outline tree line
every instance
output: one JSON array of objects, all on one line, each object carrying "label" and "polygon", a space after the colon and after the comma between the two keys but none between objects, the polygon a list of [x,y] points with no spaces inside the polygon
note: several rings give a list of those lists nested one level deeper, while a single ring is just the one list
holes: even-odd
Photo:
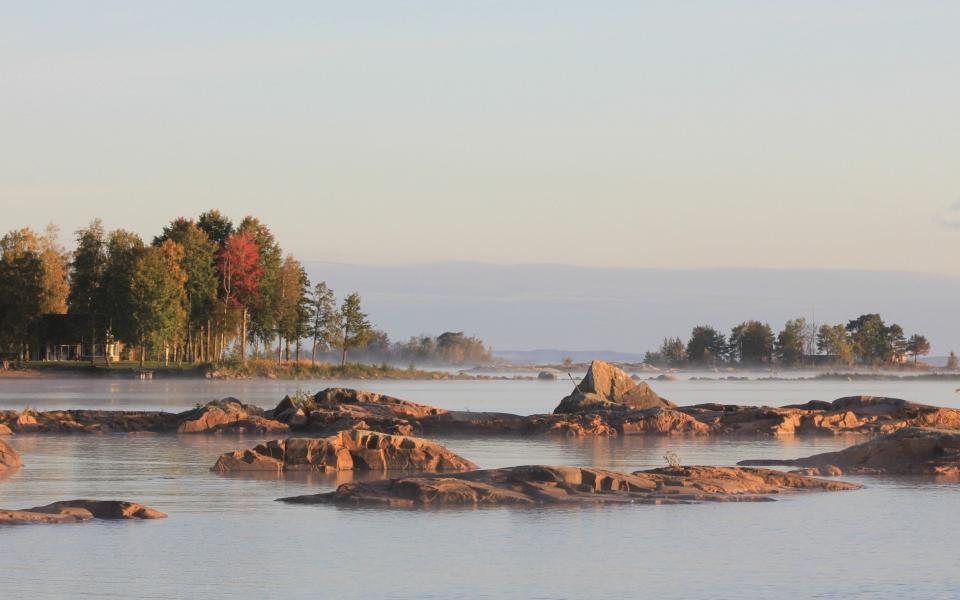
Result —
[{"label": "tree line", "polygon": [[359,293],[348,294],[339,305],[333,291],[322,281],[312,285],[302,264],[289,254],[285,255],[269,228],[251,215],[236,224],[215,209],[194,219],[176,218],[147,244],[134,232],[121,229],[106,231],[99,218],[76,232],[76,250],[68,253],[58,242],[58,230],[52,225],[41,235],[28,228],[12,231],[0,238],[0,350],[23,360],[29,359],[31,343],[39,343],[38,325],[45,314],[69,314],[84,320],[89,347],[118,342],[136,350],[141,364],[149,354],[166,362],[220,362],[235,357],[245,364],[249,349],[253,357],[266,357],[275,352],[277,361],[301,358],[302,344],[310,343],[310,360],[315,363],[318,354],[337,352],[341,365],[345,364],[350,350],[361,349],[384,356],[423,359],[472,359],[477,357],[477,344],[490,357],[480,340],[451,331],[435,338],[422,336],[405,344],[391,344],[385,332],[374,329],[362,307]]},{"label": "tree line", "polygon": [[837,365],[888,365],[902,362],[903,357],[912,356],[914,361],[930,352],[930,345],[925,336],[916,333],[906,338],[903,328],[896,323],[886,324],[879,314],[863,314],[844,324],[816,326],[803,318],[789,320],[776,335],[769,324],[754,320],[742,322],[725,335],[713,326],[701,325],[694,327],[686,344],[678,337],[666,338],[658,350],[646,353],[645,362],[659,366],[709,366],[721,364],[761,365],[775,363],[790,366],[831,363]]}]

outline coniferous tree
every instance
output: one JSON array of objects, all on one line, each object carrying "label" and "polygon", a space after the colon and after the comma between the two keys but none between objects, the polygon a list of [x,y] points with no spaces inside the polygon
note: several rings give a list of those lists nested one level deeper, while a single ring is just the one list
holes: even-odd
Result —
[{"label": "coniferous tree", "polygon": [[341,313],[337,308],[334,293],[329,288],[325,282],[318,282],[314,288],[310,302],[310,323],[306,334],[312,337],[313,345],[311,352],[311,364],[316,365],[316,354],[318,350],[325,352],[330,350],[338,345],[341,328]]},{"label": "coniferous tree", "polygon": [[95,219],[88,226],[76,232],[77,246],[73,254],[70,273],[70,292],[68,296],[68,312],[87,316],[90,335],[91,363],[95,362],[93,349],[100,332],[100,316],[103,311],[102,302],[103,280],[107,262],[105,233],[100,219]]},{"label": "coniferous tree", "polygon": [[231,221],[217,210],[213,209],[200,214],[197,223],[198,227],[206,233],[209,239],[217,244],[221,248],[225,245],[227,240],[234,231],[233,225]]},{"label": "coniferous tree", "polygon": [[29,328],[41,313],[43,298],[43,267],[41,255],[32,247],[29,230],[10,231],[0,239],[0,348],[15,352],[20,360],[26,360],[29,354],[28,337]]},{"label": "coniferous tree", "polygon": [[919,334],[915,334],[911,336],[906,345],[907,352],[914,357],[914,364],[917,364],[919,356],[929,354],[931,347],[929,342],[925,336]]},{"label": "coniferous tree", "polygon": [[369,339],[373,329],[368,319],[368,315],[362,311],[360,295],[354,292],[346,297],[341,308],[342,324],[343,335],[341,341],[341,367],[345,366],[348,349],[363,347]]}]

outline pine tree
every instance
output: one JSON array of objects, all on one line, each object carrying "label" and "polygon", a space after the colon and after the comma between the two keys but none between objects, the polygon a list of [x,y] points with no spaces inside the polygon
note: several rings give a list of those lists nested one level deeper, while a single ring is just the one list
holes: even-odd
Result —
[{"label": "pine tree", "polygon": [[319,282],[315,287],[309,304],[310,310],[310,323],[306,334],[312,337],[313,343],[311,354],[311,363],[315,366],[317,350],[328,351],[339,343],[339,336],[341,328],[341,314],[337,309],[335,296],[325,282]]},{"label": "pine tree", "polygon": [[91,353],[91,364],[94,360],[93,350],[100,328],[99,316],[102,312],[102,289],[107,260],[105,235],[101,219],[94,219],[87,228],[80,229],[76,233],[77,246],[74,252],[71,264],[71,286],[67,301],[69,313],[87,315],[91,336],[90,341]]},{"label": "pine tree", "polygon": [[0,241],[0,349],[15,350],[20,360],[27,360],[29,351],[28,344],[28,334],[31,324],[40,316],[43,297],[43,266],[40,254],[32,248],[28,230],[10,231]]},{"label": "pine tree", "polygon": [[372,332],[372,327],[361,307],[361,299],[358,293],[352,293],[346,297],[341,308],[343,334],[341,342],[342,353],[341,360],[341,366],[345,366],[348,349],[353,348],[363,347],[368,340]]}]

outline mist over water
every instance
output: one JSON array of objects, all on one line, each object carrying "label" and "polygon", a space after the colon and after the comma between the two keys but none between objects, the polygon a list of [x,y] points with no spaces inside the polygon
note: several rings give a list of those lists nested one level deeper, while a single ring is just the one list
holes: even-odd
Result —
[{"label": "mist over water", "polygon": [[[846,478],[867,485],[860,491],[786,495],[771,503],[728,503],[685,506],[618,506],[578,508],[447,510],[416,511],[289,505],[273,501],[278,497],[327,491],[351,478],[351,474],[274,477],[226,477],[208,472],[220,453],[256,445],[264,436],[190,435],[18,435],[7,439],[23,456],[25,468],[0,482],[0,507],[21,508],[77,497],[138,500],[170,514],[167,520],[138,522],[92,522],[73,525],[0,528],[0,588],[3,598],[318,598],[767,598],[777,596],[836,598],[908,597],[919,598],[952,597],[960,587],[960,564],[953,523],[960,495],[957,485],[919,479]],[[843,436],[736,440],[637,436],[609,439],[445,436],[437,440],[485,468],[541,463],[604,467],[627,471],[663,465],[667,448],[678,453],[685,464],[730,464],[746,458],[795,457],[839,449],[857,441]],[[202,381],[11,380],[0,382],[0,406],[7,409],[84,407],[180,410],[228,394],[270,408],[289,390],[327,387],[331,382],[218,382]],[[868,391],[945,404],[954,392],[931,382],[677,382],[654,382],[655,390],[680,402],[788,403]],[[446,408],[547,413],[569,389],[569,382],[509,381],[343,382]]]}]

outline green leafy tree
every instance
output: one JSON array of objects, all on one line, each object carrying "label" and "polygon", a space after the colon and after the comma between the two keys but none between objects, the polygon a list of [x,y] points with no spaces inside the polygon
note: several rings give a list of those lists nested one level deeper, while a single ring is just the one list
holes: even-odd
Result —
[{"label": "green leafy tree", "polygon": [[[104,229],[101,221],[97,218],[85,228],[79,229],[76,233],[76,246],[71,264],[70,291],[67,301],[69,313],[87,316],[91,334],[90,343],[92,349],[102,329],[100,318],[104,308],[102,304],[104,276],[107,264],[107,244]],[[95,360],[91,351],[91,363]]]},{"label": "green leafy tree", "polygon": [[492,358],[490,351],[485,346],[482,340],[475,336],[468,336],[461,332],[445,332],[436,337],[436,351],[437,357],[441,363],[459,365],[469,363],[488,363]]},{"label": "green leafy tree", "polygon": [[59,228],[50,222],[42,236],[38,236],[36,250],[40,255],[43,268],[43,299],[40,310],[42,314],[62,314],[67,312],[67,297],[69,293],[69,255],[59,241]]},{"label": "green leafy tree", "polygon": [[15,351],[20,360],[27,360],[29,352],[28,334],[31,326],[41,313],[42,304],[44,299],[44,277],[42,256],[32,247],[29,230],[10,231],[0,239],[0,347],[8,352]]},{"label": "green leafy tree", "polygon": [[913,356],[914,360],[914,364],[917,364],[919,356],[929,354],[931,347],[929,342],[925,336],[918,334],[913,334],[906,343],[906,349],[909,354]]},{"label": "green leafy tree", "polygon": [[854,354],[853,343],[849,333],[844,325],[841,324],[832,326],[824,324],[820,327],[816,336],[816,344],[818,352],[836,357],[837,362],[846,365],[852,365],[854,358]]},{"label": "green leafy tree", "polygon": [[801,364],[807,344],[807,331],[806,320],[802,318],[787,321],[784,327],[777,336],[775,343],[775,353],[780,362],[788,366],[795,366]]},{"label": "green leafy tree", "polygon": [[226,244],[227,240],[234,232],[233,224],[230,219],[223,215],[217,209],[212,209],[201,214],[198,219],[197,223],[198,227],[206,233],[209,239],[215,243],[221,248]]},{"label": "green leafy tree", "polygon": [[675,367],[680,366],[686,361],[686,347],[682,340],[678,337],[672,338],[665,338],[661,346],[660,351],[668,365]]},{"label": "green leafy tree", "polygon": [[[127,343],[134,343],[138,340],[131,314],[131,301],[132,281],[137,262],[145,250],[144,243],[137,234],[118,228],[109,234],[106,246],[106,262],[103,273],[100,291],[101,297],[99,304],[110,335]],[[109,365],[109,355],[105,352],[105,359]]]},{"label": "green leafy tree", "polygon": [[902,328],[898,324],[886,325],[879,314],[864,314],[856,319],[849,321],[846,327],[851,336],[855,353],[864,364],[875,364],[888,363],[904,353],[906,345]]},{"label": "green leafy tree", "polygon": [[291,256],[287,256],[280,268],[279,288],[279,295],[277,303],[277,329],[281,344],[286,339],[287,357],[289,361],[289,345],[291,340],[295,341],[297,353],[295,358],[299,362],[300,355],[300,341],[306,334],[310,320],[308,305],[309,280],[303,266]]},{"label": "green leafy tree", "polygon": [[754,320],[741,323],[733,328],[729,339],[730,355],[734,357],[742,364],[754,364],[769,363],[772,358],[774,347],[774,335],[770,325]]},{"label": "green leafy tree", "polygon": [[334,293],[329,288],[325,282],[318,282],[315,287],[309,302],[310,316],[310,324],[306,334],[312,337],[313,343],[311,354],[311,363],[315,365],[317,351],[326,352],[339,345],[342,315],[337,308]]},{"label": "green leafy tree", "polygon": [[369,339],[373,329],[368,319],[368,315],[362,311],[360,295],[356,293],[352,293],[345,298],[341,307],[342,327],[343,334],[341,340],[341,366],[345,366],[348,349],[363,348]]},{"label": "green leafy tree", "polygon": [[725,336],[712,327],[701,325],[693,328],[686,347],[687,358],[690,363],[696,365],[712,365],[723,359],[727,352],[727,344]]},{"label": "green leafy tree", "polygon": [[665,367],[682,365],[686,359],[686,346],[679,337],[675,338],[664,338],[660,348],[656,351],[646,353],[643,361],[650,365]]},{"label": "green leafy tree", "polygon": [[160,245],[148,248],[137,259],[130,282],[131,316],[133,331],[140,346],[140,366],[143,367],[147,343],[157,352],[161,348],[168,349],[183,332],[187,316],[187,299],[185,291],[187,276],[181,267],[183,248],[176,243],[168,239]]},{"label": "green leafy tree", "polygon": [[163,234],[154,239],[154,246],[158,246],[168,239],[182,246],[182,257],[180,265],[186,276],[185,292],[187,297],[188,315],[186,327],[186,338],[195,359],[203,345],[203,331],[209,328],[210,321],[214,314],[218,283],[215,265],[218,246],[197,224],[180,217],[166,227]]}]

